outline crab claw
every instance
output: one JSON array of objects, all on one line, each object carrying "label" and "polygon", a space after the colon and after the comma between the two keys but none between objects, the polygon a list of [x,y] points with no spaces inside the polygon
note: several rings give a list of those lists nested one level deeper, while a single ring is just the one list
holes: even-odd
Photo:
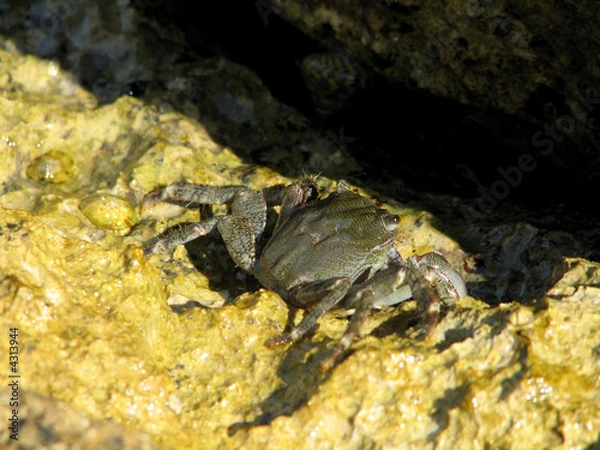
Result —
[{"label": "crab claw", "polygon": [[430,323],[427,332],[427,336],[431,336],[439,318],[441,303],[448,305],[453,305],[457,299],[468,295],[466,285],[460,273],[453,268],[443,255],[437,252],[431,252],[421,256],[412,256],[407,261],[413,269],[413,274],[417,276],[412,280],[411,289],[416,300],[424,305],[428,305],[427,312],[430,317]]}]

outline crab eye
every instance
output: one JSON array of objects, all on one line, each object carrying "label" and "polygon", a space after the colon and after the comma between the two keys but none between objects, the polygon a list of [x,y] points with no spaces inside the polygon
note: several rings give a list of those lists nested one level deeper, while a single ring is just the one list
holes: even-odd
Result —
[{"label": "crab eye", "polygon": [[399,224],[400,222],[400,218],[398,215],[386,214],[382,219],[385,230],[390,232],[395,230]]}]

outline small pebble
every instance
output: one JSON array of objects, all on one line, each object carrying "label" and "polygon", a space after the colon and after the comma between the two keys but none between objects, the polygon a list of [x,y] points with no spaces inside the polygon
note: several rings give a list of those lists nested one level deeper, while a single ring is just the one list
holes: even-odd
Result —
[{"label": "small pebble", "polygon": [[123,198],[108,194],[95,194],[81,200],[79,204],[79,208],[84,215],[96,226],[116,232],[126,232],[138,222],[138,215],[130,202]]},{"label": "small pebble", "polygon": [[73,161],[70,156],[63,152],[54,150],[46,153],[34,159],[29,165],[26,172],[28,178],[38,182],[52,183],[57,184],[66,182],[71,178],[74,172],[74,166]]}]

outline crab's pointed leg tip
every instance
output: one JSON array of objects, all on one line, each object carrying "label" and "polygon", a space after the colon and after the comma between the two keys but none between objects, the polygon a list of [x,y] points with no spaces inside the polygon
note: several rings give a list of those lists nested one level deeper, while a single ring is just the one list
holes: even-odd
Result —
[{"label": "crab's pointed leg tip", "polygon": [[293,340],[288,335],[284,334],[276,336],[270,338],[266,341],[264,345],[269,348],[273,348],[287,344],[291,342]]},{"label": "crab's pointed leg tip", "polygon": [[439,315],[435,314],[430,320],[429,324],[427,326],[425,337],[425,339],[428,339],[432,337],[436,328],[438,324],[439,319]]},{"label": "crab's pointed leg tip", "polygon": [[340,360],[344,352],[345,348],[337,347],[332,352],[328,357],[321,362],[321,369],[323,372],[327,372],[331,370]]},{"label": "crab's pointed leg tip", "polygon": [[159,202],[165,198],[165,190],[163,189],[158,189],[154,191],[145,196],[145,197],[142,203],[142,209],[146,209],[154,204]]},{"label": "crab's pointed leg tip", "polygon": [[330,371],[334,366],[335,365],[335,361],[330,357],[327,358],[327,359],[323,361],[320,365],[321,371],[325,373]]}]

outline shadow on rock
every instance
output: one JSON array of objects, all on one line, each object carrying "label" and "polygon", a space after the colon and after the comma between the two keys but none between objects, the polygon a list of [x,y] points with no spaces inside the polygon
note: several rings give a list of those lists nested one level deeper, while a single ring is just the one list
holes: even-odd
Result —
[{"label": "shadow on rock", "polygon": [[[327,345],[329,340],[315,343],[311,341],[309,337],[306,337],[285,351],[285,356],[277,370],[278,375],[282,381],[282,385],[258,405],[263,412],[253,420],[233,423],[228,429],[228,435],[232,436],[241,430],[269,424],[279,416],[290,416],[307,402],[316,392],[320,385],[328,379],[329,373],[322,370],[321,365],[322,359],[328,355]],[[305,356],[310,353],[309,358]]]}]

